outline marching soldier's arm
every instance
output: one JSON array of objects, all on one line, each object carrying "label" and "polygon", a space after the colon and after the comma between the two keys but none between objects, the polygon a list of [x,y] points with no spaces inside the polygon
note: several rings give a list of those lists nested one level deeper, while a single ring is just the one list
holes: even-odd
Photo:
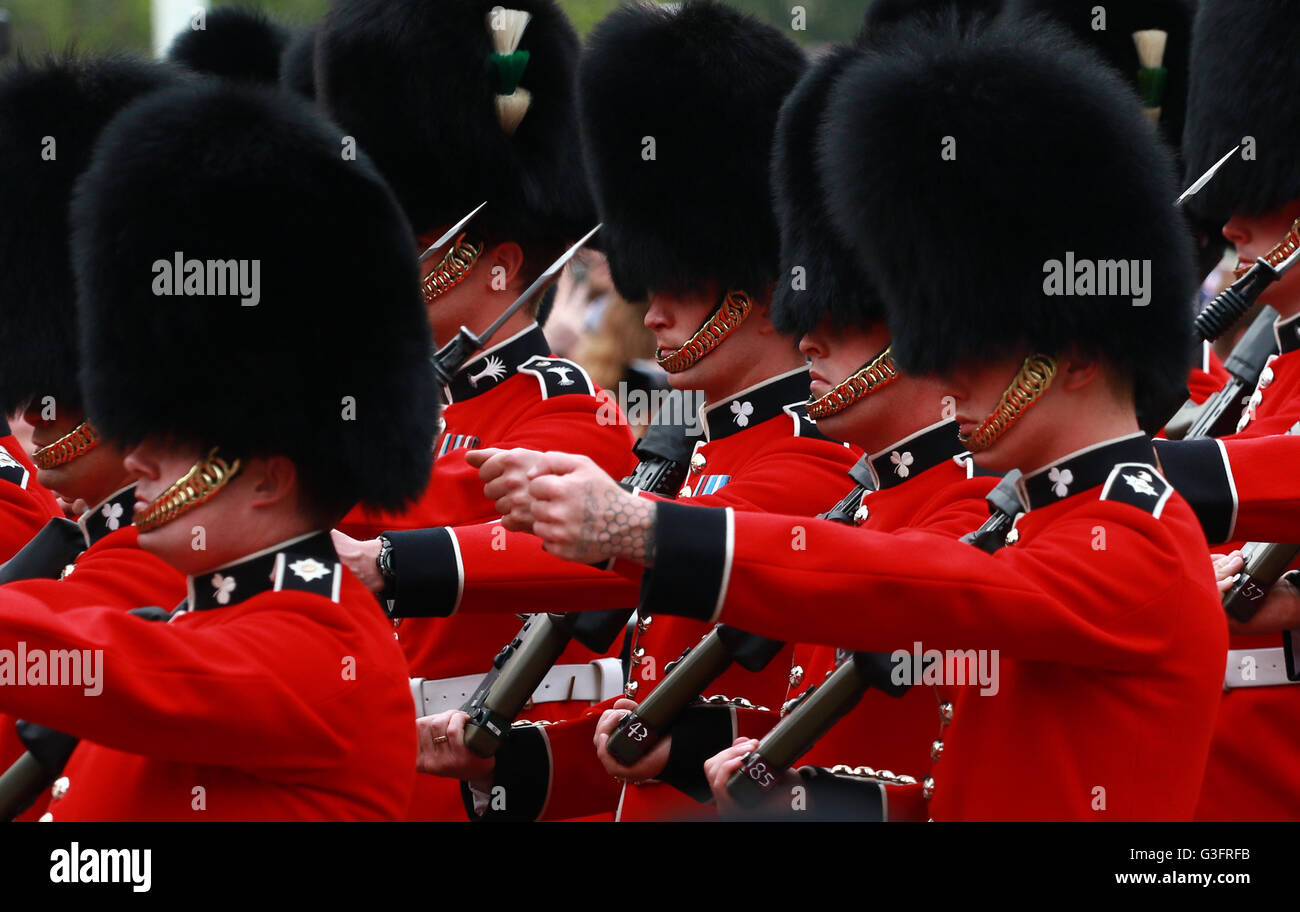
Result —
[{"label": "marching soldier's arm", "polygon": [[[1174,631],[1167,613],[1171,595],[1190,584],[1171,535],[1151,515],[1124,504],[1100,502],[1036,534],[1035,548],[1006,549],[997,556],[923,531],[877,533],[804,518],[700,510],[676,504],[658,504],[654,531],[655,569],[644,577],[643,591],[659,612],[722,622],[772,638],[823,644],[864,651],[890,651],[920,639],[930,648],[991,649],[1019,658],[1122,669],[1136,667],[1168,648]],[[801,547],[792,547],[792,527],[804,527]],[[1097,527],[1105,528],[1106,547],[1096,550]],[[1204,571],[1208,582],[1212,574],[1208,557]]]},{"label": "marching soldier's arm", "polygon": [[56,502],[44,489],[36,489],[35,473],[9,454],[9,450],[0,442],[0,563],[7,560],[19,551],[52,517],[61,515]]},{"label": "marching soldier's arm", "polygon": [[1289,468],[1300,463],[1300,435],[1273,434],[1264,436],[1235,436],[1178,441],[1158,440],[1154,441],[1164,474],[1194,510],[1210,543],[1215,544],[1231,541],[1300,542],[1300,475]]},{"label": "marching soldier's arm", "polygon": [[193,625],[193,616],[181,616],[168,623],[151,622],[116,608],[86,607],[52,613],[43,602],[24,593],[4,591],[0,593],[0,648],[15,650],[20,642],[28,656],[75,649],[84,657],[102,649],[97,681],[83,686],[0,686],[0,710],[117,750],[166,760],[270,770],[311,769],[343,760],[355,747],[331,727],[321,707],[342,698],[376,669],[359,668],[350,681],[341,673],[345,657],[360,655],[367,646],[338,633],[356,624],[330,599],[306,593],[277,593],[274,608],[256,599],[222,610],[221,622]]},{"label": "marching soldier's arm", "polygon": [[[595,566],[566,561],[545,551],[539,538],[526,532],[508,532],[499,522],[474,525],[388,532],[393,583],[385,595],[396,602],[394,615],[418,617],[482,613],[559,613],[635,606],[639,595],[640,567],[628,562]],[[692,504],[705,507],[731,507],[744,511],[820,512],[838,500],[852,484],[845,473],[853,458],[845,447],[823,440],[793,437],[770,446],[745,466],[744,472],[715,493],[689,499]]]},{"label": "marching soldier's arm", "polygon": [[82,554],[60,580],[35,579],[15,581],[0,587],[0,592],[22,593],[37,599],[51,610],[60,611],[93,605],[118,608],[124,610],[163,603],[170,607],[185,598],[185,582],[183,576],[155,555],[135,547],[105,548]]}]

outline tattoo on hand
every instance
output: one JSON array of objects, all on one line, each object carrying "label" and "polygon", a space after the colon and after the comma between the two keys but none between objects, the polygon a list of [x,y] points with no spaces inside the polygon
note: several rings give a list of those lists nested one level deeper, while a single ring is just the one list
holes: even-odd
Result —
[{"label": "tattoo on hand", "polygon": [[579,535],[579,547],[583,556],[595,560],[611,557],[622,557],[652,567],[654,562],[654,528],[655,502],[627,494],[620,489],[603,486],[598,490],[589,482],[584,488],[583,517]]}]

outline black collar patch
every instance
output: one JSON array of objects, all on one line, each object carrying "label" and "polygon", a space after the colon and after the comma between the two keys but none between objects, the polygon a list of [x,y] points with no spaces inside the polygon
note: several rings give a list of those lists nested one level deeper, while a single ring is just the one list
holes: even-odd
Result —
[{"label": "black collar patch", "polygon": [[1100,499],[1125,503],[1143,510],[1159,518],[1168,499],[1173,492],[1173,488],[1152,465],[1145,463],[1123,463],[1114,467],[1104,486]]},{"label": "black collar patch", "polygon": [[[25,490],[30,479],[30,472],[4,445],[0,444],[0,479],[14,484]],[[7,426],[2,430],[6,431],[1,436],[8,436]]]},{"label": "black collar patch", "polygon": [[799,431],[810,436],[812,428],[804,432],[804,425],[799,425],[797,412],[787,412],[787,406],[804,406],[808,401],[809,367],[804,367],[773,377],[718,402],[707,405],[699,413],[706,441],[718,440],[759,424],[785,413],[792,417]]},{"label": "black collar patch", "polygon": [[1022,497],[1029,510],[1037,509],[1078,493],[1106,484],[1117,467],[1124,464],[1140,464],[1148,467],[1154,464],[1155,454],[1151,438],[1145,434],[1138,432],[1131,435],[1103,442],[1069,455],[1060,461],[1021,478],[1019,484]]},{"label": "black collar patch", "polygon": [[188,607],[196,611],[230,606],[267,591],[293,590],[311,592],[338,601],[341,582],[341,566],[328,532],[315,532],[280,544],[208,573],[188,578],[189,595]]},{"label": "black collar patch", "polygon": [[112,532],[130,525],[132,521],[135,499],[135,483],[116,492],[104,501],[86,511],[76,522],[82,531],[88,548]]},{"label": "black collar patch", "polygon": [[453,378],[449,388],[448,402],[461,402],[486,392],[515,375],[519,367],[534,357],[549,355],[550,347],[540,327],[535,323],[528,328],[482,352],[464,366]]},{"label": "black collar patch", "polygon": [[958,455],[963,450],[958,438],[958,427],[955,421],[944,420],[920,431],[870,456],[867,461],[880,489],[887,489],[898,485]]},{"label": "black collar patch", "polygon": [[1278,320],[1274,326],[1274,330],[1280,353],[1285,354],[1300,349],[1300,313],[1285,320]]}]

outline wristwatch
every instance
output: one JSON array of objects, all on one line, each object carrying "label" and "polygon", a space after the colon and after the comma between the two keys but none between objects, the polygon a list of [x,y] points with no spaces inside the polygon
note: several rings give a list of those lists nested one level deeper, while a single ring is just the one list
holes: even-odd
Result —
[{"label": "wristwatch", "polygon": [[385,583],[386,587],[394,581],[394,575],[391,565],[392,542],[386,535],[380,535],[378,539],[380,544],[380,549],[376,558],[376,566]]}]

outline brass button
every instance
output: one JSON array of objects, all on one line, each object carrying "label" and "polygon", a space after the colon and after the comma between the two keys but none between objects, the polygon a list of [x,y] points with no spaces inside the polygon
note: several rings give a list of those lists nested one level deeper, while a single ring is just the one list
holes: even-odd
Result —
[{"label": "brass button", "polygon": [[65,579],[71,575],[75,568],[75,563],[68,563],[63,569],[60,574],[59,579],[61,580]]},{"label": "brass button", "polygon": [[629,698],[633,698],[636,694],[639,688],[638,682],[634,681],[629,681],[625,687],[625,695]]},{"label": "brass button", "polygon": [[638,617],[637,624],[637,630],[641,633],[645,633],[651,625],[653,619],[652,616],[646,615],[648,616]]},{"label": "brass button", "polygon": [[922,794],[924,799],[929,800],[933,797],[935,786],[935,779],[931,776],[924,779],[922,783]]},{"label": "brass button", "polygon": [[870,515],[867,505],[864,503],[858,507],[854,514],[854,521],[860,524],[868,520]]},{"label": "brass button", "polygon": [[53,800],[59,800],[66,796],[71,781],[65,775],[56,779],[51,788],[51,795]]},{"label": "brass button", "polygon": [[1020,536],[1017,528],[1012,528],[1007,534],[1005,538],[1005,542],[1007,546],[1014,546],[1018,541]]},{"label": "brass button", "polygon": [[680,490],[678,494],[679,497],[690,497],[692,493],[689,485],[684,485]]},{"label": "brass button", "polygon": [[931,744],[930,757],[933,762],[938,762],[942,755],[944,748],[944,743],[941,739],[937,739]]},{"label": "brass button", "polygon": [[789,683],[790,687],[796,687],[803,681],[804,675],[804,669],[800,666],[796,665],[791,670],[789,674]]},{"label": "brass button", "polygon": [[631,652],[631,664],[640,664],[645,655],[645,649],[641,647],[638,647]]},{"label": "brass button", "polygon": [[53,822],[54,818],[51,812],[47,812],[39,818],[38,822],[44,823]]},{"label": "brass button", "polygon": [[945,701],[939,704],[938,710],[940,719],[943,724],[950,723],[953,717],[953,703]]},{"label": "brass button", "polygon": [[701,453],[697,452],[692,455],[690,462],[691,471],[697,474],[701,473],[707,464],[706,457]]}]

